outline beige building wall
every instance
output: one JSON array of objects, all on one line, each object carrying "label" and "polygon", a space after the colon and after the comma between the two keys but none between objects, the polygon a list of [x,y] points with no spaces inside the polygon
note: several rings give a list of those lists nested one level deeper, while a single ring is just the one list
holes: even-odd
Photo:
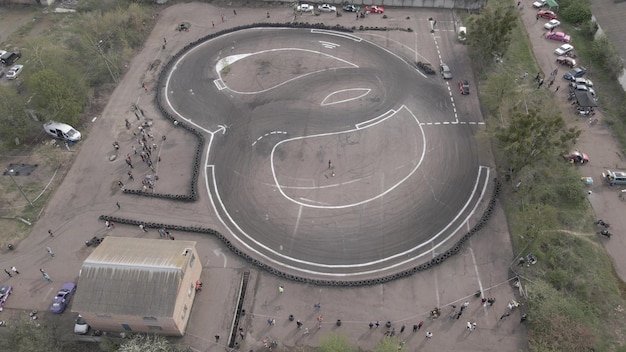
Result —
[{"label": "beige building wall", "polygon": [[195,246],[189,248],[188,258],[185,264],[180,268],[183,272],[183,276],[179,286],[176,302],[174,302],[173,316],[163,317],[148,317],[124,315],[106,314],[99,314],[88,312],[79,312],[92,328],[96,330],[119,332],[131,332],[152,333],[173,336],[183,336],[185,332],[190,316],[193,303],[196,295],[195,286],[196,281],[199,280],[202,272],[202,264]]}]

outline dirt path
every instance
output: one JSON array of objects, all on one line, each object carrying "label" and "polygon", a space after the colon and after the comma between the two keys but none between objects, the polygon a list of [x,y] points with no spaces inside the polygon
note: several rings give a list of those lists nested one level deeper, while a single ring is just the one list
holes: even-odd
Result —
[{"label": "dirt path", "polygon": [[[623,254],[626,250],[626,238],[623,234],[626,230],[626,219],[623,215],[626,208],[626,202],[621,201],[619,197],[620,188],[607,186],[600,174],[607,169],[626,169],[626,164],[618,143],[613,137],[612,132],[608,126],[603,123],[602,100],[602,87],[595,87],[599,98],[599,107],[594,118],[598,118],[600,122],[596,125],[590,125],[587,118],[581,117],[575,114],[572,106],[567,100],[567,82],[561,76],[567,71],[561,65],[552,91],[561,86],[556,95],[556,102],[559,106],[564,118],[568,125],[577,127],[584,131],[577,143],[576,147],[588,154],[591,160],[587,165],[579,168],[582,176],[593,177],[594,183],[589,189],[591,193],[588,198],[597,216],[612,224],[612,232],[617,234],[608,241],[604,241],[607,252],[611,255],[617,272],[620,278],[626,281],[626,258]],[[537,21],[535,17],[537,10],[531,6],[527,6],[521,10],[523,22],[529,34],[535,56],[543,71],[548,73],[558,66],[555,62],[556,56],[552,53],[560,43],[542,38],[544,20]],[[588,77],[593,80],[593,76]]]}]

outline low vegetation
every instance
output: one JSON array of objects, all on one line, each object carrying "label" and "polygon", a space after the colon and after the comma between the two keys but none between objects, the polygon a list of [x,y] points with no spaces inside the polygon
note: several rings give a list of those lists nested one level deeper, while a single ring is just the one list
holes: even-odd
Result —
[{"label": "low vegetation", "polygon": [[[510,231],[518,259],[531,254],[537,259],[536,264],[513,265],[510,270],[519,277],[525,291],[524,308],[528,315],[530,350],[535,351],[589,351],[624,350],[625,319],[621,309],[624,305],[624,284],[615,274],[610,260],[593,225],[595,218],[586,197],[586,190],[575,167],[560,160],[559,154],[567,150],[581,132],[566,126],[550,92],[544,89],[538,90],[530,72],[539,72],[525,31],[513,31],[502,62],[489,61],[476,67],[481,76],[481,96],[500,174],[506,179],[501,197],[508,219]],[[612,62],[611,44],[604,40],[593,43],[591,35],[579,34],[576,40],[577,48],[586,46],[597,49],[579,51],[579,58],[590,60],[588,55],[601,55],[603,59],[595,58],[597,64]],[[589,4],[578,2],[561,2],[560,14],[579,23],[589,19]],[[479,43],[472,45],[473,25],[485,25],[485,18],[469,21],[468,40],[475,57],[488,57],[488,53],[475,51],[494,50]],[[592,76],[600,84],[615,78],[615,73],[608,71],[604,77]],[[511,8],[509,1],[501,1],[488,6]],[[502,29],[507,30],[513,25],[505,25]],[[517,20],[517,27],[522,27],[521,21]],[[603,53],[596,52],[601,46]],[[492,21],[493,28],[499,24]],[[497,9],[486,13],[496,13]],[[603,106],[607,104],[603,97]]]},{"label": "low vegetation", "polygon": [[136,53],[151,30],[153,22],[149,7],[140,5],[137,1],[80,1],[79,13],[45,18],[53,23],[51,29],[35,36],[28,35],[36,26],[37,21],[31,21],[15,33],[10,39],[11,49],[19,49],[22,53],[22,60],[28,59],[28,64],[14,86],[0,86],[0,124],[15,127],[0,129],[0,137],[4,148],[15,148],[36,137],[41,131],[41,123],[33,121],[27,114],[26,110],[33,110],[44,120],[55,120],[76,126],[98,90],[106,89],[117,82],[124,70],[125,66]]}]

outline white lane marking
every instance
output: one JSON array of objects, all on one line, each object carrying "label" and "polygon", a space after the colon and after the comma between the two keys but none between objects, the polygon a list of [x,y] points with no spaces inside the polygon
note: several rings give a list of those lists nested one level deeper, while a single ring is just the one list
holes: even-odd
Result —
[{"label": "white lane marking", "polygon": [[[359,123],[355,125],[356,129],[362,129],[374,126],[394,116],[398,111],[394,110],[395,109],[390,109],[390,110],[372,119]],[[399,109],[401,110],[406,107],[404,105]],[[418,123],[419,125],[419,122],[412,113],[411,113]],[[406,109],[410,112],[410,111],[407,107]]]},{"label": "white lane marking", "polygon": [[[402,105],[398,111],[405,110],[412,116],[420,130],[422,139],[422,151],[418,161],[413,169],[403,178],[384,192],[372,197],[355,203],[330,206],[315,205],[301,202],[287,195],[281,187],[276,174],[274,159],[274,155],[278,147],[284,143],[311,138],[349,133],[361,129],[358,127],[364,123],[356,124],[357,128],[351,130],[313,135],[296,137],[283,140],[275,144],[270,155],[270,159],[272,175],[276,186],[281,195],[295,204],[312,208],[325,209],[343,209],[358,206],[380,198],[393,191],[413,175],[419,168],[424,159],[426,151],[426,136],[424,131],[417,118],[408,107]],[[394,115],[397,111],[392,109],[386,113],[374,119],[365,122],[370,127],[375,125]]]},{"label": "white lane marking", "polygon": [[295,237],[297,233],[299,226],[302,213],[303,207],[299,207],[298,209],[298,213],[296,219],[296,221],[292,235],[292,237]]},{"label": "white lane marking", "polygon": [[324,47],[329,49],[333,49],[337,47],[340,47],[340,45],[335,43],[323,41],[319,41],[320,44]]},{"label": "white lane marking", "polygon": [[277,257],[292,261],[302,265],[307,265],[331,269],[340,268],[361,268],[382,263],[388,260],[404,256],[408,256],[414,251],[434,242],[452,223],[458,219],[469,204],[474,196],[477,189],[482,171],[486,170],[485,182],[481,192],[473,208],[461,224],[446,238],[435,246],[431,250],[409,258],[400,262],[382,268],[350,273],[337,273],[321,272],[294,266],[270,257],[266,254],[261,252],[239,238],[221,216],[215,203],[214,198],[210,191],[209,183],[207,174],[205,174],[205,181],[207,193],[218,218],[222,224],[241,245],[257,255],[267,261],[286,268],[310,274],[321,275],[325,275],[331,277],[346,277],[379,273],[404,265],[433,252],[452,238],[461,227],[472,218],[477,208],[481,203],[489,183],[490,175],[490,169],[485,166],[480,166],[474,188],[466,204],[459,212],[455,218],[441,231],[428,241],[408,250],[388,257],[365,263],[341,265],[336,265],[316,263],[311,262],[287,256],[277,251],[258,241],[243,230],[234,220],[224,205],[219,194],[219,189],[217,188],[214,165],[205,164],[211,171],[216,198],[219,203],[222,210],[232,225],[244,236],[251,242]]},{"label": "white lane marking", "polygon": [[222,90],[227,88],[227,87],[224,83],[222,79],[216,79],[213,81],[217,88],[217,89],[221,91]]},{"label": "white lane marking", "polygon": [[242,55],[245,57],[273,52],[292,51],[299,51],[316,54],[334,59],[347,65],[346,67],[327,68],[312,72],[306,73],[296,77],[287,80],[272,87],[258,91],[248,92],[239,92],[227,87],[228,90],[234,93],[244,95],[249,95],[263,93],[286,84],[297,79],[318,73],[343,68],[358,68],[359,66],[341,58],[315,50],[299,48],[276,48],[250,53],[230,56],[220,59],[216,65],[216,69],[220,80],[222,80],[221,71],[220,67],[224,67],[222,62],[224,59],[226,64],[235,62],[241,59]]},{"label": "white lane marking", "polygon": [[311,29],[311,33],[318,34],[322,34],[334,36],[343,38],[355,41],[357,43],[362,41],[362,38],[349,34],[345,33],[318,29]]},{"label": "white lane marking", "polygon": [[269,135],[278,134],[282,134],[286,135],[288,133],[285,131],[273,131],[271,132],[266,133],[263,135],[258,137],[251,145],[253,146],[259,141],[263,138],[269,136]]},{"label": "white lane marking", "polygon": [[[349,89],[344,89],[333,92],[327,95],[323,100],[321,104],[321,106],[325,106],[342,103],[350,101],[359,99],[365,96],[371,92],[371,89],[367,88],[351,88]],[[349,91],[363,91],[364,93],[355,97],[342,100],[338,101],[334,101],[327,103],[325,102],[333,95],[347,92],[351,92]]]}]

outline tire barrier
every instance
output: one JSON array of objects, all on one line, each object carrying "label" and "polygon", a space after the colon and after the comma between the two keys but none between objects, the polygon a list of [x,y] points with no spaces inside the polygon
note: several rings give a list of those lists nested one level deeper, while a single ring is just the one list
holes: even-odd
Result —
[{"label": "tire barrier", "polygon": [[[365,286],[381,284],[412,275],[417,272],[427,270],[460,252],[463,244],[482,229],[493,214],[501,186],[499,179],[494,178],[494,189],[489,204],[478,222],[460,239],[454,244],[452,248],[434,258],[411,269],[396,274],[368,280],[346,281],[310,279],[285,273],[260,262],[237,248],[225,237],[215,229],[192,226],[186,226],[155,223],[146,223],[141,221],[105,215],[101,215],[99,219],[103,221],[110,221],[120,224],[137,226],[141,225],[150,229],[165,228],[170,230],[208,234],[213,236],[223,243],[233,253],[245,259],[258,268],[279,277],[318,286]],[[191,175],[190,186],[187,194],[167,194],[146,192],[136,189],[124,189],[124,194],[167,199],[186,202],[194,202],[198,200],[198,178],[200,174],[202,156],[205,144],[205,136],[199,131],[186,122],[179,120],[168,112],[163,103],[165,80],[177,61],[196,46],[223,35],[242,30],[257,28],[295,28],[329,30],[351,33],[356,31],[356,27],[348,28],[339,25],[329,26],[320,23],[312,24],[297,22],[299,23],[256,23],[225,29],[201,38],[194,42],[190,43],[170,58],[159,74],[156,83],[156,92],[154,100],[157,108],[163,117],[171,122],[176,126],[184,129],[196,138],[196,148]],[[400,28],[372,27],[359,26],[358,30],[375,30],[380,31],[395,30],[406,30]],[[412,32],[411,27],[405,31]]]}]

